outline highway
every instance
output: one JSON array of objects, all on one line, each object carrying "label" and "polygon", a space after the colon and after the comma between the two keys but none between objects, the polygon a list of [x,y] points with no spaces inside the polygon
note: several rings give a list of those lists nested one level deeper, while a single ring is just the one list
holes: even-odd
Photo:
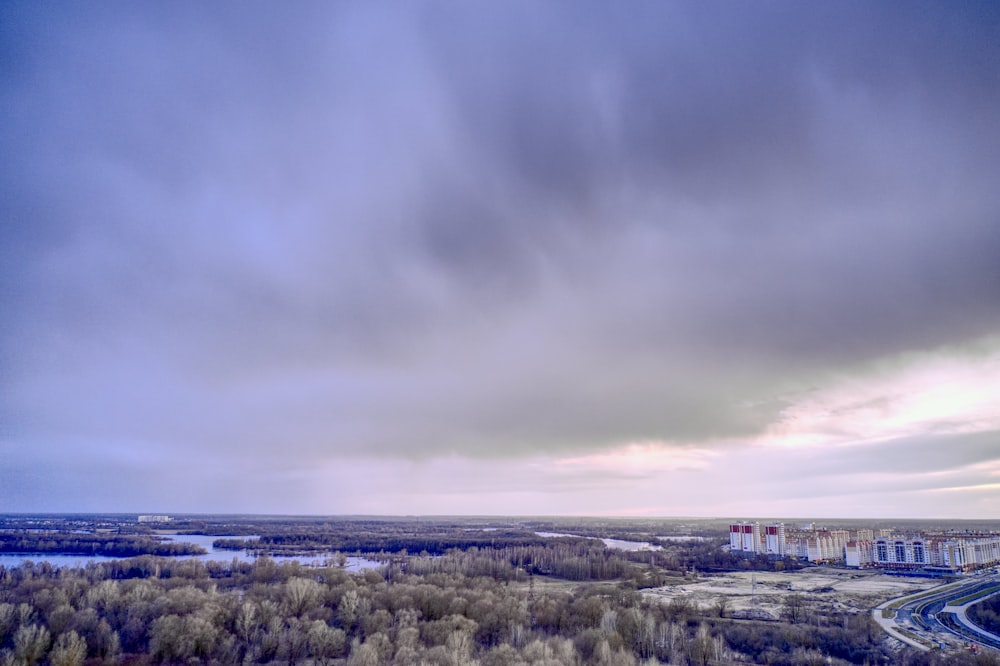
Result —
[{"label": "highway", "polygon": [[946,584],[921,593],[908,595],[880,604],[873,612],[873,617],[891,636],[919,649],[927,650],[941,645],[962,646],[970,642],[1000,650],[1000,636],[987,632],[973,624],[965,615],[971,605],[1000,592],[1000,575],[993,574],[986,576],[978,576]]}]

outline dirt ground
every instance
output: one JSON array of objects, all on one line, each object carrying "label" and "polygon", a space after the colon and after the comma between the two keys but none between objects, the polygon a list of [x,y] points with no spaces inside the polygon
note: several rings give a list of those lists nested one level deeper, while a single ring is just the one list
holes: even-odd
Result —
[{"label": "dirt ground", "polygon": [[703,576],[702,580],[645,590],[646,595],[668,601],[680,596],[702,609],[714,609],[722,596],[726,599],[726,613],[739,616],[750,611],[766,613],[775,618],[780,616],[785,596],[799,593],[807,606],[841,610],[867,611],[885,600],[930,588],[943,583],[938,579],[898,577],[876,572],[818,567],[789,572],[735,572]]}]

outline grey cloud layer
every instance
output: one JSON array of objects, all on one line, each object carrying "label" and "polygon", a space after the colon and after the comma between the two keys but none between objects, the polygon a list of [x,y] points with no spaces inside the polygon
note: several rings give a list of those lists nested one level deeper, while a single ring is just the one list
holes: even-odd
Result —
[{"label": "grey cloud layer", "polygon": [[395,7],[134,5],[73,6],[26,3],[3,8],[2,250],[1,403],[11,442],[56,442],[70,434],[129,441],[150,451],[210,447],[264,456],[291,451],[308,459],[349,453],[490,455],[595,447],[637,439],[694,440],[753,435],[773,420],[781,405],[772,398],[830,365],[850,365],[895,352],[962,341],[995,332],[1000,324],[1000,47],[998,11],[992,4],[795,6],[517,4]]}]

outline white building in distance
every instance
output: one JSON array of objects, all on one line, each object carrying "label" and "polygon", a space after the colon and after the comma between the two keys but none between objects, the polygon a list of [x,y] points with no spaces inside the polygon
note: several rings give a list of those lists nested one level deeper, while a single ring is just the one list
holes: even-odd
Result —
[{"label": "white building in distance", "polygon": [[759,522],[742,521],[730,525],[730,551],[737,552],[763,554],[775,556],[784,556],[787,552],[784,524],[779,522],[765,525],[762,530]]},{"label": "white building in distance", "polygon": [[163,522],[169,522],[171,519],[168,515],[138,515],[138,523]]}]

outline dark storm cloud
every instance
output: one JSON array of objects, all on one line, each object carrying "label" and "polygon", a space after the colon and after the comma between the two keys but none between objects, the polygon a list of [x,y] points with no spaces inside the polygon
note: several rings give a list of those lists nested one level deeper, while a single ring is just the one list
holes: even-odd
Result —
[{"label": "dark storm cloud", "polygon": [[[856,13],[811,16],[794,12],[646,10],[622,19],[578,12],[569,17],[549,9],[472,17],[473,26],[444,24],[432,44],[445,53],[438,60],[460,90],[458,103],[486,154],[534,212],[551,205],[562,215],[515,215],[488,233],[498,253],[545,246],[553,223],[566,235],[591,232],[595,221],[616,231],[637,221],[653,228],[665,243],[648,275],[635,272],[633,288],[646,291],[645,307],[669,312],[684,291],[696,304],[681,303],[695,335],[726,336],[721,342],[817,352],[880,353],[899,344],[933,344],[951,335],[992,330],[998,297],[1000,239],[994,219],[997,202],[983,177],[994,170],[979,158],[1000,148],[997,122],[989,110],[999,101],[997,51],[981,24],[996,24],[996,11],[987,7],[961,15],[931,7],[915,16],[855,7]],[[635,210],[636,201],[614,201],[622,188],[639,199],[664,200],[661,210]],[[452,259],[460,266],[477,263],[476,247],[456,242]],[[927,310],[945,310],[943,319],[926,317]],[[693,214],[677,205],[707,208]],[[430,219],[431,235],[442,230]]]},{"label": "dark storm cloud", "polygon": [[345,453],[494,455],[603,446],[641,439],[675,441],[754,436],[776,418],[782,392],[822,371],[912,349],[956,344],[997,331],[1000,324],[1000,60],[998,9],[992,4],[877,5],[569,4],[344,6],[8,4],[2,9],[2,209],[0,369],[4,371],[0,417],[14,437],[56,449],[67,434],[140,442],[144,450],[205,447],[265,456],[280,447],[310,460]]},{"label": "dark storm cloud", "polygon": [[[1000,432],[989,431],[971,434],[903,437],[874,445],[849,446],[839,450],[828,452],[809,466],[809,478],[831,475],[836,476],[848,476],[856,474],[892,474],[908,479],[913,475],[927,475],[946,470],[967,468],[996,460],[997,448],[1000,443]],[[940,481],[931,478],[919,481],[930,487],[940,487]]]}]

